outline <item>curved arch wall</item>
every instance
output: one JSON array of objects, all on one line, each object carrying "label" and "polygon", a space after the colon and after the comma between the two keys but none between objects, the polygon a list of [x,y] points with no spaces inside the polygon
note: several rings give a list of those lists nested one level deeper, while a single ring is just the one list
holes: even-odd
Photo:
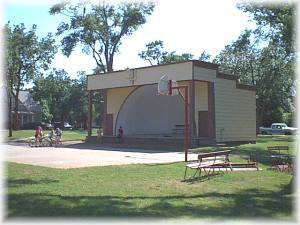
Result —
[{"label": "curved arch wall", "polygon": [[116,119],[116,131],[121,125],[124,129],[124,135],[165,135],[172,134],[172,130],[176,124],[184,125],[184,106],[183,99],[179,96],[157,96],[157,84],[142,86],[138,88],[132,93],[128,97],[123,104],[120,110]]}]

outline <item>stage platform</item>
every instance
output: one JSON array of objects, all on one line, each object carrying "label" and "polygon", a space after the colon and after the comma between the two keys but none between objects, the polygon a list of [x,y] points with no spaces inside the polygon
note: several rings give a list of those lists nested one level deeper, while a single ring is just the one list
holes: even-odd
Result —
[{"label": "stage platform", "polygon": [[[144,147],[142,146],[149,147],[183,147],[184,139],[183,137],[166,136],[158,135],[137,135],[133,136],[125,136],[120,143],[120,140],[115,136],[102,136],[101,138],[97,138],[97,136],[86,137],[86,141],[88,142],[92,142],[102,144],[121,144],[127,147]],[[190,141],[191,144],[190,147],[205,146],[212,146],[216,145],[215,139],[205,138],[196,138]]]}]

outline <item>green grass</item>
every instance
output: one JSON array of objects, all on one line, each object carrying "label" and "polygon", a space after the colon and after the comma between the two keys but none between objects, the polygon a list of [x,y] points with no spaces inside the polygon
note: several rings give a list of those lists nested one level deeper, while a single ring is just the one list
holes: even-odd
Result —
[{"label": "green grass", "polygon": [[[87,131],[83,130],[64,130],[63,133],[62,139],[63,141],[70,140],[83,140],[85,139],[87,135]],[[33,137],[35,132],[34,130],[19,130],[17,131],[13,131],[13,136],[8,139],[10,140],[25,139]],[[93,128],[92,132],[93,136],[97,134],[97,130]],[[48,134],[49,131],[45,129],[44,134]]]},{"label": "green grass", "polygon": [[[8,217],[81,217],[131,217],[182,218],[194,218],[222,220],[227,219],[294,219],[294,199],[292,175],[269,170],[241,172],[223,173],[208,178],[193,180],[186,182],[182,181],[185,165],[184,163],[159,164],[153,165],[147,164],[82,168],[74,169],[57,169],[12,163],[7,163],[6,175],[7,179],[8,207]],[[255,149],[262,154],[262,147],[274,142],[279,143],[272,137],[261,137],[256,145],[246,145],[236,146],[234,161],[243,161],[240,156]],[[279,144],[291,144],[288,137],[277,137],[282,139]],[[269,167],[269,161],[263,161],[259,166]]]}]

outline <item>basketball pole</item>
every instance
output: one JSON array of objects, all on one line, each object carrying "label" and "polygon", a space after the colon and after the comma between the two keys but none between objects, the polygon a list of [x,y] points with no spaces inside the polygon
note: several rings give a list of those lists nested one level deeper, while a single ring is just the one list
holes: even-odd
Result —
[{"label": "basketball pole", "polygon": [[184,91],[183,95],[184,101],[184,112],[185,110],[184,117],[184,122],[185,120],[184,129],[184,144],[185,162],[189,161],[188,160],[188,156],[189,138],[189,117],[188,100],[188,86],[186,85],[181,85],[176,87],[172,87],[172,81],[169,81],[169,92],[170,96],[172,94],[172,90],[177,89],[179,92],[180,90],[180,89]]}]

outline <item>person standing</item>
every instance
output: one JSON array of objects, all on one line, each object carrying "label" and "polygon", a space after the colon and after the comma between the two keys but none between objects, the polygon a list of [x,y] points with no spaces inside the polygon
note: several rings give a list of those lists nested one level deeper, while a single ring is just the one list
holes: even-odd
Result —
[{"label": "person standing", "polygon": [[118,130],[118,137],[119,143],[122,143],[123,141],[124,131],[121,125]]}]

